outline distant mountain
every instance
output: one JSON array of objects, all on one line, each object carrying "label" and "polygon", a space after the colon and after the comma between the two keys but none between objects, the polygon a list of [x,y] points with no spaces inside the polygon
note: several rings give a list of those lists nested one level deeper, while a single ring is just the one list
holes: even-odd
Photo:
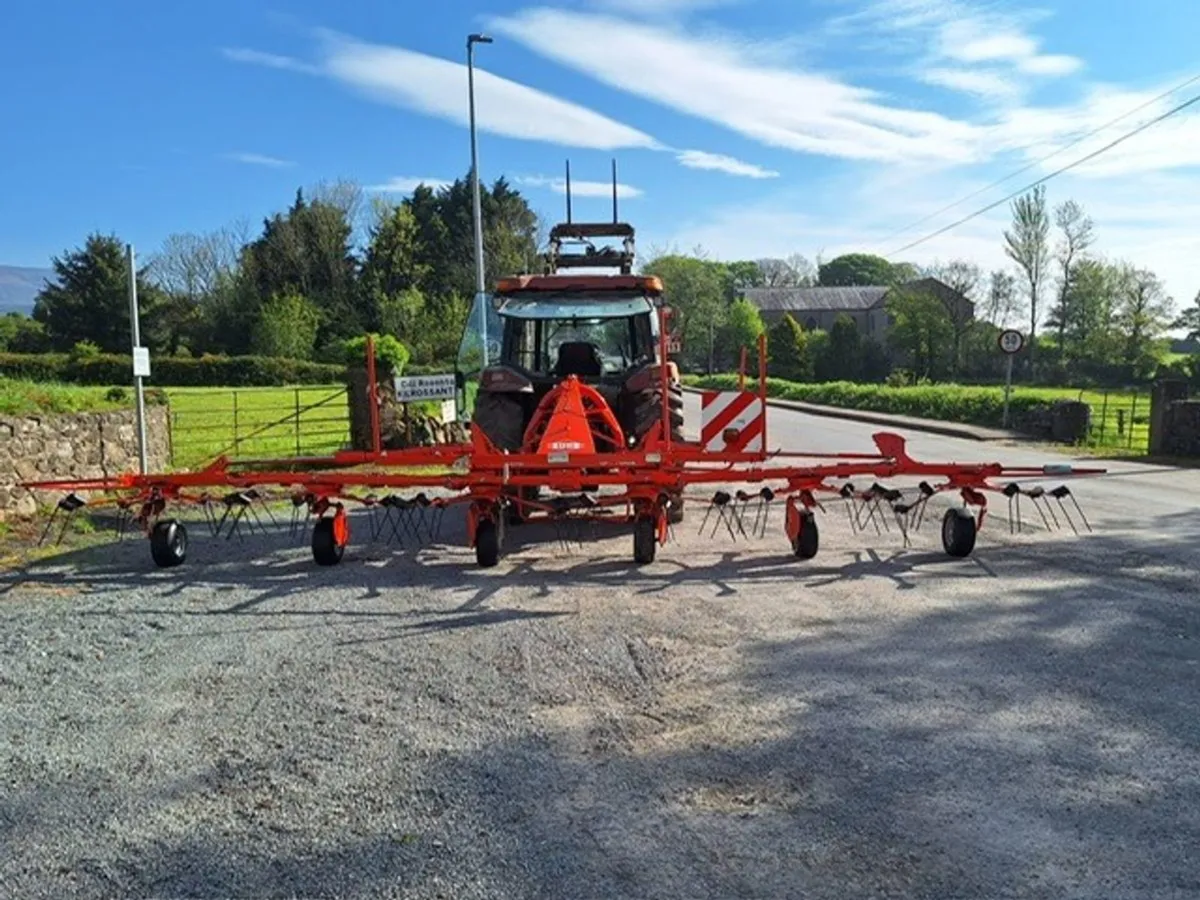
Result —
[{"label": "distant mountain", "polygon": [[52,269],[8,266],[0,265],[0,315],[13,312],[31,313],[34,305],[34,300],[42,288],[45,280],[54,278],[54,273]]}]

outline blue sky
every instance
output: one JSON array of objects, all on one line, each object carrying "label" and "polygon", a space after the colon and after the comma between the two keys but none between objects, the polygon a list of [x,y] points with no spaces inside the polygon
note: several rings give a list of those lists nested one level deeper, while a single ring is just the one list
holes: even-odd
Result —
[{"label": "blue sky", "polygon": [[[641,248],[703,249],[716,258],[825,255],[860,248],[885,255],[1114,138],[1131,127],[1200,91],[1200,80],[1030,170],[910,230],[905,227],[1199,74],[1194,48],[1200,17],[1197,0],[1061,0],[1034,5],[1003,0],[448,0],[435,4],[363,0],[337,5],[307,0],[211,0],[204,4],[48,0],[7,9],[0,67],[4,136],[0,143],[0,264],[41,265],[94,230],[114,231],[148,255],[170,232],[211,230],[241,219],[255,228],[263,216],[288,204],[298,186],[345,177],[380,192],[469,171],[464,35],[485,29],[497,42],[477,50],[482,175],[507,176],[551,219],[560,215],[562,162],[572,160],[577,217],[609,215],[603,186],[613,155],[620,166],[624,216],[638,226]],[[1200,291],[1200,109],[1199,105],[1049,184],[1050,200],[1078,199],[1095,218],[1099,252],[1156,269],[1182,306]],[[1002,266],[1003,207],[897,256],[919,262],[968,256],[986,267]]]}]

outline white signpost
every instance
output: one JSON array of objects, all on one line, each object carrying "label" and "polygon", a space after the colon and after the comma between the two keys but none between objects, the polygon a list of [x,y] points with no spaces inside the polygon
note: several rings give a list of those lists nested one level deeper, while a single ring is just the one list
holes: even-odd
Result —
[{"label": "white signpost", "polygon": [[411,376],[400,376],[395,378],[396,398],[398,402],[406,403],[436,400],[454,399],[457,394],[456,376],[451,373],[447,374]]},{"label": "white signpost", "polygon": [[1003,416],[1003,427],[1007,428],[1009,420],[1009,409],[1012,381],[1013,362],[1014,356],[1024,347],[1024,337],[1019,331],[1012,329],[1005,329],[998,337],[998,343],[1000,350],[1007,356],[1005,394]]}]

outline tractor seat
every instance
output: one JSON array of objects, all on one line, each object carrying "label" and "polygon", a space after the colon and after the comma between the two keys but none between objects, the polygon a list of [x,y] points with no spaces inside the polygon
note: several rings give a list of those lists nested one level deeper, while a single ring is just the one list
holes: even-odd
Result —
[{"label": "tractor seat", "polygon": [[599,377],[603,371],[603,363],[599,350],[594,344],[586,342],[566,342],[559,346],[555,368],[555,374],[561,377],[572,375],[583,377]]}]

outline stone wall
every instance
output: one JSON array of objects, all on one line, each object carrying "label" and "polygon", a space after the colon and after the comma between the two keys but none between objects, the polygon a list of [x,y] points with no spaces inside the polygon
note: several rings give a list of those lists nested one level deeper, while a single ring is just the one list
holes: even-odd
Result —
[{"label": "stone wall", "polygon": [[1014,429],[1042,440],[1068,444],[1078,444],[1083,442],[1088,435],[1090,424],[1090,408],[1088,404],[1077,401],[1061,400],[1026,410],[1016,416],[1014,422]]},{"label": "stone wall", "polygon": [[[32,515],[36,510],[35,498],[17,485],[26,481],[113,476],[138,469],[138,445],[135,413],[131,411],[11,417],[0,416],[0,520],[12,515]],[[162,471],[169,466],[169,414],[166,406],[148,406],[146,423],[148,463],[152,471]]]},{"label": "stone wall", "polygon": [[1200,457],[1200,400],[1183,400],[1170,403],[1165,412],[1161,452],[1167,456],[1188,457]]}]

